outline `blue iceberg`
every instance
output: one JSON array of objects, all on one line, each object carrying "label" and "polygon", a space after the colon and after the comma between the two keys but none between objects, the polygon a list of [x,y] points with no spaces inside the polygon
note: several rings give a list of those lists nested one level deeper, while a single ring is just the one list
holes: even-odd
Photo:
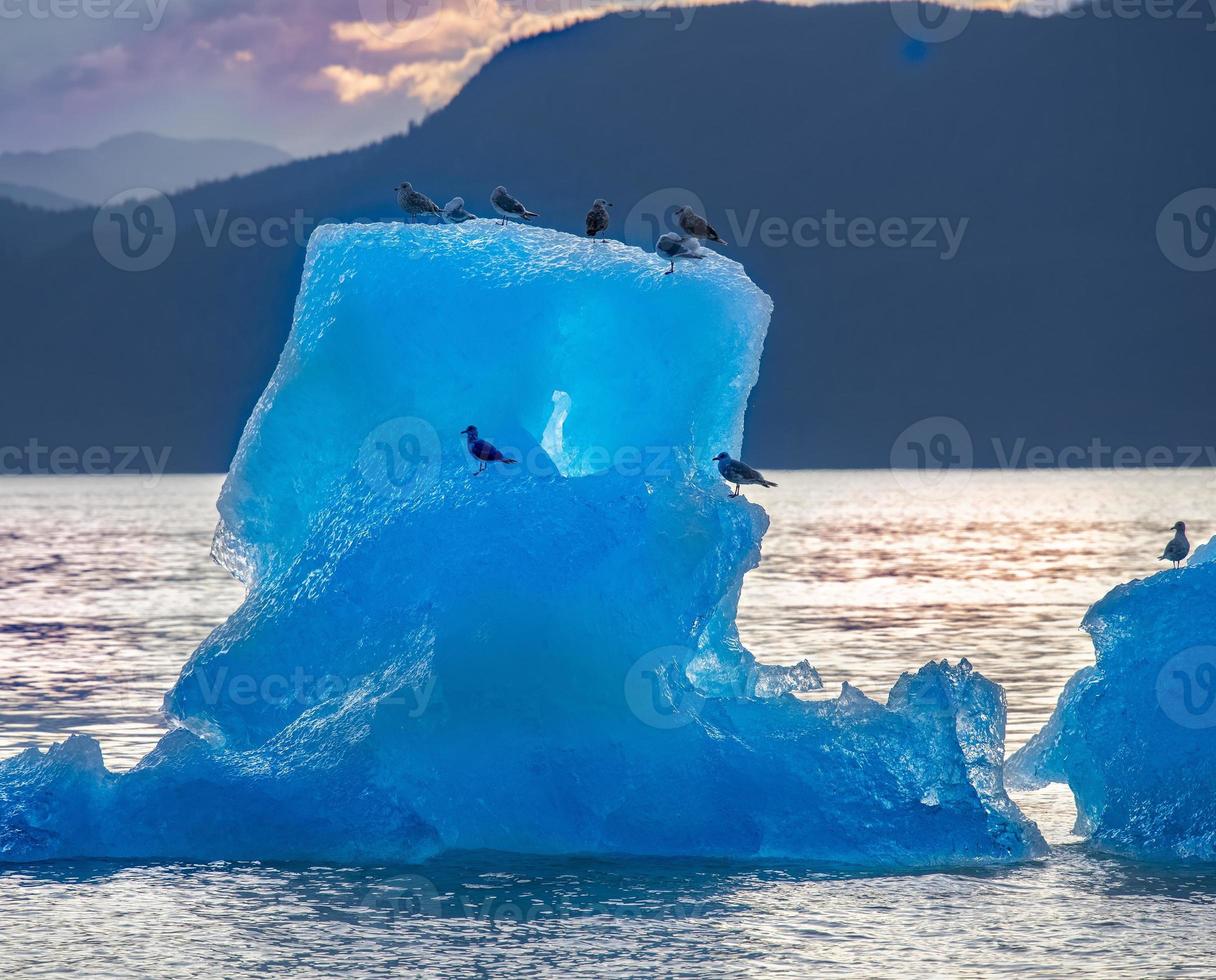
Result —
[{"label": "blue iceberg", "polygon": [[[967,664],[932,663],[897,682],[884,706],[849,686],[829,701],[794,696],[822,686],[812,666],[762,666],[740,642],[734,620],[744,574],[757,565],[768,516],[745,498],[730,499],[711,457],[739,453],[747,397],[756,379],[772,304],[736,263],[716,254],[669,277],[654,257],[616,242],[588,242],[555,231],[475,220],[458,226],[326,225],[311,237],[292,333],[275,374],[248,424],[220,499],[214,556],[248,587],[244,604],[197,649],[164,701],[173,728],[134,770],[109,773],[93,740],[81,737],[0,763],[0,859],[18,861],[74,856],[416,861],[449,849],[807,859],[886,867],[1016,862],[1043,853],[1043,839],[1004,793],[1004,693]],[[460,432],[471,424],[515,461],[478,474]]]},{"label": "blue iceberg", "polygon": [[1145,859],[1171,861],[1216,861],[1216,603],[1216,563],[1206,562],[1118,586],[1090,608],[1082,624],[1093,638],[1097,662],[1080,670],[1069,680],[1047,725],[1008,762],[1007,777],[1014,788],[1036,788],[1055,781],[1069,784],[1078,805],[1077,831],[1102,850]]}]

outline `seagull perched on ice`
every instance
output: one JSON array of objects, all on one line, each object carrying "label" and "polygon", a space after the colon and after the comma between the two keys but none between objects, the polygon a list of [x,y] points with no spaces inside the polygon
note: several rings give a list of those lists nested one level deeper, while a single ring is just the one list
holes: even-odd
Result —
[{"label": "seagull perched on ice", "polygon": [[505,227],[508,218],[520,218],[524,220],[529,220],[540,215],[529,210],[508,192],[504,186],[498,185],[491,194],[490,201],[495,210],[503,219],[502,223]]},{"label": "seagull perched on ice", "polygon": [[487,441],[479,438],[477,427],[470,425],[460,433],[466,436],[468,452],[475,458],[480,461],[480,466],[475,475],[485,471],[489,462],[501,462],[508,465],[517,463],[515,459],[506,457],[497,448]]},{"label": "seagull perched on ice", "polygon": [[596,199],[591,209],[586,216],[586,233],[588,237],[595,238],[598,233],[606,230],[609,223],[609,213],[607,209],[614,205],[603,199]]},{"label": "seagull perched on ice", "polygon": [[1189,542],[1185,534],[1185,522],[1178,521],[1172,528],[1175,532],[1175,536],[1166,546],[1158,560],[1170,560],[1176,569],[1188,555],[1190,548]]},{"label": "seagull perched on ice", "polygon": [[477,216],[466,210],[463,198],[459,196],[455,197],[444,206],[442,214],[445,221],[452,223],[459,223],[476,218]]},{"label": "seagull perched on ice", "polygon": [[685,235],[704,240],[705,239],[724,245],[729,244],[722,240],[714,228],[710,226],[705,218],[695,212],[691,206],[684,205],[676,210],[675,215],[680,228],[684,231]]},{"label": "seagull perched on ice", "polygon": [[397,203],[402,210],[409,215],[412,223],[420,215],[434,215],[438,217],[441,213],[439,207],[426,195],[414,190],[410,182],[404,182],[395,187]]},{"label": "seagull perched on ice", "polygon": [[687,237],[683,238],[673,233],[665,233],[657,240],[655,248],[655,252],[671,263],[670,268],[664,272],[664,276],[673,273],[676,259],[703,259],[699,244],[695,238]]},{"label": "seagull perched on ice", "polygon": [[740,485],[758,485],[766,487],[776,487],[777,483],[766,480],[761,473],[742,462],[731,458],[727,453],[723,452],[715,456],[720,474],[730,483],[735,484],[735,491],[729,495],[734,498],[740,494]]}]

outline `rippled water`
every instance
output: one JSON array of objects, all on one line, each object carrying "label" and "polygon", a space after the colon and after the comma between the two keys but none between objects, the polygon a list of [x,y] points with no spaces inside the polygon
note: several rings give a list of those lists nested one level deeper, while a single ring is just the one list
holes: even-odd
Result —
[{"label": "rippled water", "polygon": [[[797,976],[851,974],[1211,975],[1216,957],[1216,868],[1178,870],[1097,856],[1069,836],[1073,808],[1066,790],[1056,788],[1018,798],[1056,847],[1049,859],[1015,869],[897,876],[698,861],[641,862],[462,854],[416,868],[352,869],[298,866],[65,863],[0,870],[0,969],[30,975],[242,976],[271,971],[300,975]],[[1088,604],[1119,582],[1152,573],[1172,522],[1186,519],[1195,543],[1216,532],[1216,473],[1193,470],[957,474],[935,487],[884,473],[771,472],[780,489],[753,492],[773,516],[762,567],[748,576],[739,620],[745,641],[764,661],[790,663],[809,656],[833,694],[845,678],[880,698],[900,672],[932,658],[965,656],[1008,690],[1011,747],[1022,743],[1046,717],[1066,676],[1092,658],[1089,641],[1075,629]],[[160,698],[193,646],[237,604],[242,590],[207,558],[219,477],[168,477],[153,485],[137,477],[0,479],[0,756],[80,730],[98,737],[111,767],[131,766],[158,738]]]}]

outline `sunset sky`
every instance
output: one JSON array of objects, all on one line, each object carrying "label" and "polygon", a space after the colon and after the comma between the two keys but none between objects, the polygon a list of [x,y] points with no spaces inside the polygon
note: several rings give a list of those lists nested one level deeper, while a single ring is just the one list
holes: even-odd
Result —
[{"label": "sunset sky", "polygon": [[272,143],[298,156],[358,145],[407,128],[409,122],[446,103],[495,52],[513,40],[607,13],[669,18],[673,30],[687,29],[695,10],[630,10],[608,0],[346,0],[326,4],[287,0],[0,0],[0,85],[7,97],[0,104],[0,150],[46,149],[93,144],[124,132],[147,130],[180,137],[240,137]]}]

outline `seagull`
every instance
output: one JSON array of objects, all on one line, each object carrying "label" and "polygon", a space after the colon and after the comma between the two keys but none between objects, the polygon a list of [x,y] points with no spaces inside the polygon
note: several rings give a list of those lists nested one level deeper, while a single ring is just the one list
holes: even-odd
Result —
[{"label": "seagull", "polygon": [[735,490],[729,497],[737,497],[740,493],[740,485],[758,485],[766,487],[776,487],[777,483],[766,480],[761,473],[742,462],[731,458],[727,453],[723,452],[715,456],[720,474],[730,483],[735,484]]},{"label": "seagull", "polygon": [[696,239],[691,237],[683,238],[673,233],[665,233],[656,241],[655,251],[671,263],[670,268],[664,272],[664,276],[674,272],[674,264],[676,259],[703,259],[704,257],[700,252],[700,246]]},{"label": "seagull", "polygon": [[686,235],[701,239],[706,239],[724,245],[729,244],[722,240],[714,228],[710,226],[705,218],[695,212],[691,206],[685,204],[676,210],[675,215],[679,225]]},{"label": "seagull", "polygon": [[444,206],[442,213],[445,221],[452,223],[461,223],[468,220],[476,218],[476,216],[464,208],[464,200],[461,196],[455,197]]},{"label": "seagull", "polygon": [[414,190],[409,182],[404,182],[394,188],[398,206],[409,215],[412,223],[419,215],[428,214],[438,216],[442,213],[435,202],[425,195]]},{"label": "seagull", "polygon": [[595,238],[598,233],[606,230],[609,223],[609,213],[607,209],[613,205],[603,199],[596,199],[591,209],[586,216],[586,233],[588,237]]},{"label": "seagull", "polygon": [[538,216],[538,213],[530,211],[507,191],[504,186],[498,185],[491,194],[490,201],[495,210],[503,219],[502,223],[505,227],[508,218],[516,217],[528,220]]},{"label": "seagull", "polygon": [[1178,568],[1183,559],[1188,555],[1190,548],[1189,542],[1185,534],[1185,523],[1180,521],[1171,527],[1175,532],[1175,536],[1166,546],[1158,560],[1170,560],[1173,564],[1174,568]]},{"label": "seagull", "polygon": [[480,461],[480,466],[475,475],[485,471],[489,462],[501,462],[505,464],[516,464],[516,459],[505,457],[502,452],[487,441],[479,438],[477,427],[470,425],[460,433],[466,435],[467,447],[471,456]]}]

